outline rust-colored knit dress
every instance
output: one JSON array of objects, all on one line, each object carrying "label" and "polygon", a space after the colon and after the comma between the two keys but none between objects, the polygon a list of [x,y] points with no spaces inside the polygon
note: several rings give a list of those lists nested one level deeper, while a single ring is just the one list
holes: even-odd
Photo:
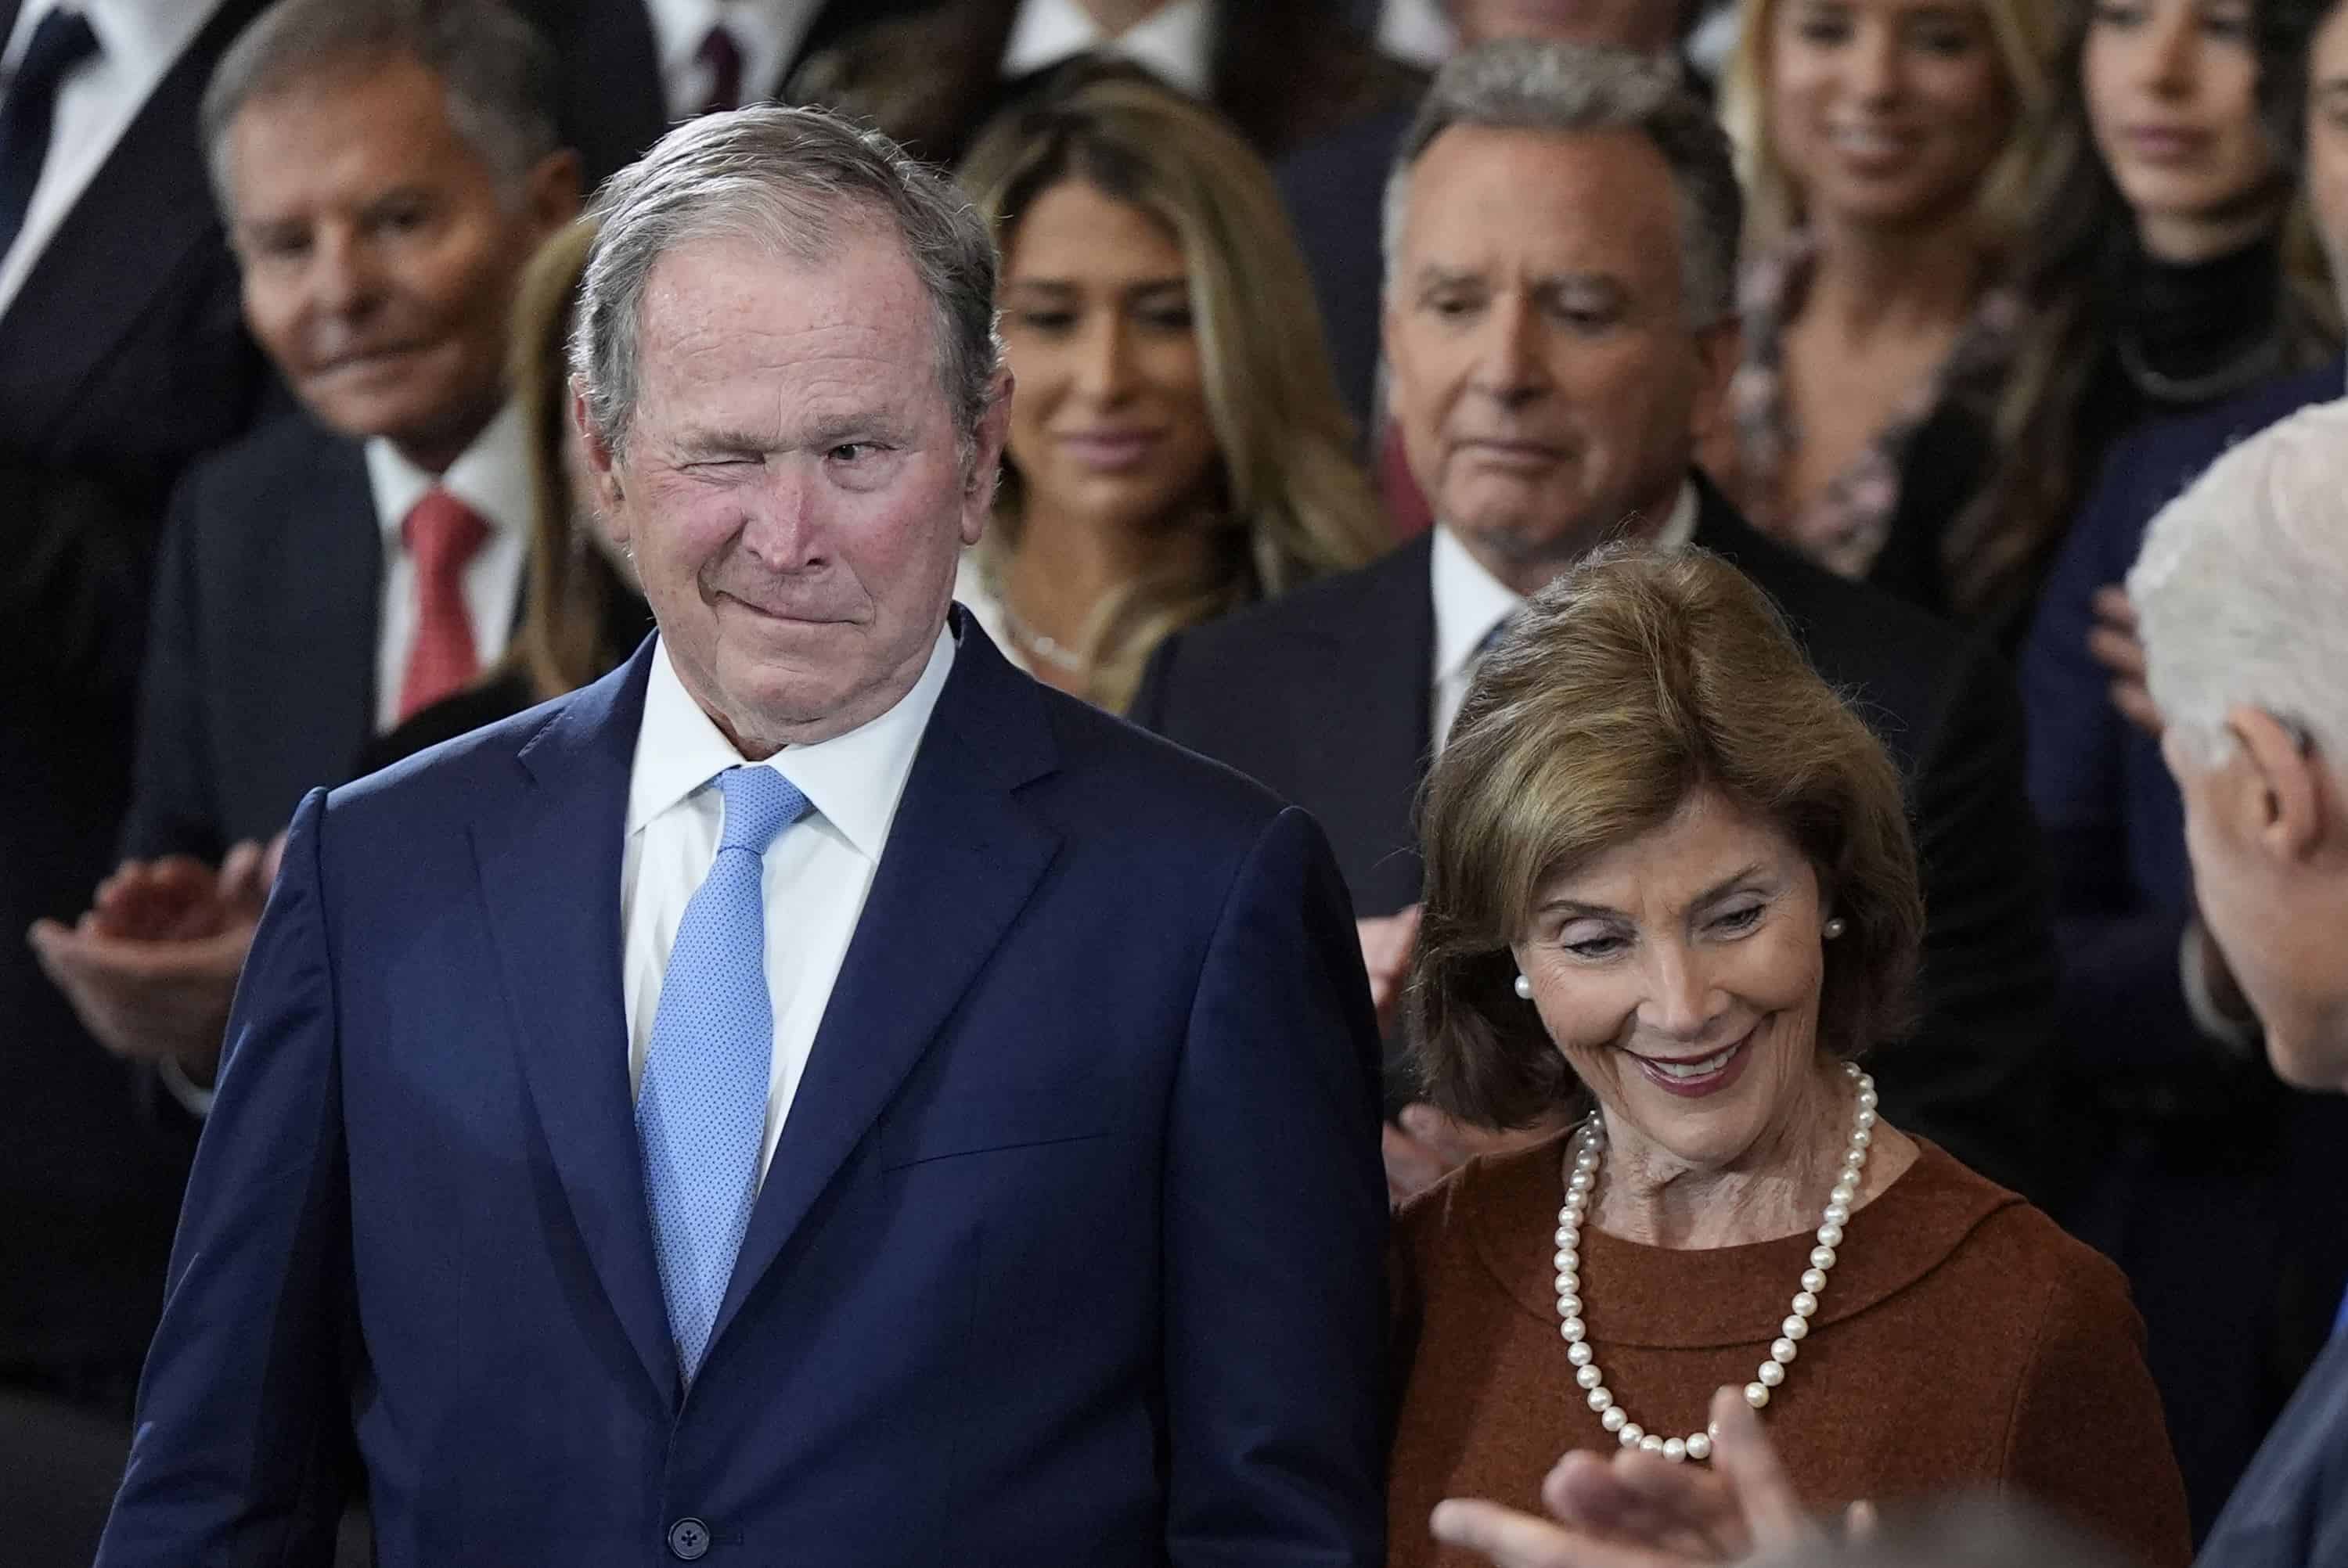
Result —
[{"label": "rust-colored knit dress", "polygon": [[[1969,1486],[2013,1485],[2160,1568],[2191,1558],[2184,1493],[2144,1357],[2142,1327],[2119,1270],[2025,1204],[1920,1139],[1918,1161],[1852,1218],[1812,1331],[1761,1419],[1796,1485],[1819,1512]],[[1558,1329],[1551,1254],[1562,1185],[1563,1139],[1472,1163],[1407,1206],[1396,1223],[1396,1327],[1405,1378],[1390,1474],[1389,1564],[1472,1564],[1469,1555],[1437,1549],[1426,1522],[1446,1496],[1482,1496],[1539,1514],[1539,1484],[1560,1455],[1577,1447],[1612,1454],[1619,1446],[1585,1401]],[[1753,1381],[1807,1264],[1810,1235],[1715,1250],[1673,1250],[1626,1243],[1585,1223],[1581,1234],[1583,1317],[1607,1385],[1636,1422],[1663,1436],[1701,1430],[1714,1389]]]}]

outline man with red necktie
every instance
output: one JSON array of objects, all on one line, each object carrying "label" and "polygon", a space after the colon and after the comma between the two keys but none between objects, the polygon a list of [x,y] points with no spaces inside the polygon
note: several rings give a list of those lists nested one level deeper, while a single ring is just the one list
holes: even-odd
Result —
[{"label": "man with red necktie", "polygon": [[201,1114],[232,989],[272,869],[270,850],[304,790],[346,778],[369,739],[468,684],[503,652],[520,589],[532,502],[526,435],[503,387],[508,318],[521,270],[539,243],[576,215],[580,163],[557,142],[547,46],[532,28],[499,6],[444,0],[283,0],[242,36],[216,70],[202,108],[204,146],[241,268],[246,323],[304,406],[198,465],[179,486],[162,547],[140,704],[126,858],[76,926],[45,920],[32,933],[39,960],[98,1041],[123,1057],[153,1063],[180,1102]]}]

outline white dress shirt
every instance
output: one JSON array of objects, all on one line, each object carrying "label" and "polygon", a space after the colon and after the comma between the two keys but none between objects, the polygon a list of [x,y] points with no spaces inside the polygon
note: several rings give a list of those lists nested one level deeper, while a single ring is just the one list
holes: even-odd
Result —
[{"label": "white dress shirt", "polygon": [[[890,711],[852,732],[817,744],[787,748],[767,761],[810,801],[811,811],[776,837],[763,856],[766,974],[774,1017],[768,1112],[759,1166],[764,1180],[885,846],[923,733],[948,677],[955,649],[951,631],[942,630],[930,659],[912,689]],[[654,649],[631,777],[623,868],[623,992],[632,1094],[640,1090],[668,958],[685,907],[713,866],[722,834],[724,805],[715,778],[746,761],[680,682],[663,642]]]},{"label": "white dress shirt", "polygon": [[[1432,733],[1439,750],[1465,698],[1478,658],[1492,632],[1524,604],[1526,599],[1496,578],[1478,562],[1448,528],[1437,523],[1434,528],[1431,571],[1435,627],[1435,643],[1431,683]],[[1684,484],[1673,510],[1651,544],[1661,554],[1684,548],[1692,539],[1699,516],[1699,499],[1693,483]]]},{"label": "white dress shirt", "polygon": [[1022,0],[1007,43],[1001,73],[1007,78],[1043,69],[1086,51],[1101,52],[1145,67],[1172,85],[1200,98],[1210,96],[1216,16],[1209,0],[1172,0],[1114,37],[1105,33],[1077,0]]},{"label": "white dress shirt", "polygon": [[823,0],[648,0],[649,16],[654,35],[665,100],[671,117],[681,119],[699,113],[716,87],[713,75],[695,56],[713,26],[723,21],[744,57],[742,90],[745,103],[760,101],[775,89],[786,67],[796,56],[816,20]]},{"label": "white dress shirt", "polygon": [[479,661],[484,668],[502,655],[510,640],[525,568],[533,498],[526,432],[518,408],[510,403],[443,474],[437,477],[413,465],[386,439],[370,440],[366,446],[366,461],[385,551],[378,612],[376,729],[386,732],[397,723],[400,694],[417,621],[416,567],[404,541],[404,519],[429,488],[439,485],[472,508],[489,527],[488,538],[463,569],[463,592]]},{"label": "white dress shirt", "polygon": [[0,261],[0,313],[5,313],[39,257],[158,86],[217,10],[221,0],[26,0],[0,55],[0,94],[4,96],[35,30],[45,16],[69,5],[86,16],[99,45],[98,52],[67,75],[59,87],[46,158],[18,235]]}]

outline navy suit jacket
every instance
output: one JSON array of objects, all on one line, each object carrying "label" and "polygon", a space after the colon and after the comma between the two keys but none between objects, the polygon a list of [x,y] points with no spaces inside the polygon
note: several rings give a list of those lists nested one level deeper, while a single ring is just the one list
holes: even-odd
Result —
[{"label": "navy suit jacket", "polygon": [[2197,1560],[2197,1568],[2327,1568],[2348,1562],[2348,1331],[2335,1334],[2271,1433],[2229,1502]]},{"label": "navy suit jacket", "polygon": [[[2050,1021],[2054,976],[2034,825],[2022,795],[2018,709],[2010,675],[1985,647],[1883,593],[1834,577],[1759,534],[1702,477],[1694,543],[1736,564],[1785,610],[1815,667],[1859,704],[1908,783],[1927,906],[1921,1030],[1874,1065],[1888,1110],[1984,1173],[2047,1205],[2067,1174],[2052,1130]],[[1312,812],[1328,829],[1361,914],[1387,915],[1418,900],[1422,877],[1413,805],[1433,753],[1429,712],[1435,637],[1429,537],[1422,536],[1380,561],[1165,640],[1151,661],[1132,709],[1137,719],[1172,740],[1236,766]],[[1389,1101],[1408,1097],[1412,1074],[1397,1059]]]},{"label": "navy suit jacket", "polygon": [[665,1562],[678,1525],[699,1521],[711,1563],[1381,1563],[1384,1187],[1377,1146],[1375,1034],[1342,879],[1315,825],[1241,779],[1029,682],[961,615],[961,650],[925,735],[695,1383],[680,1389],[651,1241],[626,1070],[619,894],[624,811],[652,645],[595,685],[303,804],[238,997],[217,1103],[197,1158],[128,1471],[98,1561],[104,1565],[324,1563],[348,1445],[363,1463],[382,1568],[464,1563],[581,1568]]}]

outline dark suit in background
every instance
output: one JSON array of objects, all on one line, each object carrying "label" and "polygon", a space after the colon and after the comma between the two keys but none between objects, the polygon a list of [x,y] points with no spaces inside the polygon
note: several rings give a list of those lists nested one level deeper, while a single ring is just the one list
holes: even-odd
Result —
[{"label": "dark suit in background", "polygon": [[1340,395],[1369,446],[1381,356],[1383,194],[1397,152],[1416,109],[1400,107],[1364,118],[1294,152],[1275,168],[1276,181],[1313,284]]},{"label": "dark suit in background", "polygon": [[139,706],[137,775],[123,850],[137,858],[182,852],[212,861],[242,838],[265,843],[284,828],[306,791],[345,780],[374,732],[383,545],[362,445],[296,414],[274,421],[192,470],[177,496],[158,571],[151,653]]},{"label": "dark suit in background", "polygon": [[[2275,382],[2208,413],[2151,425],[2116,446],[2092,498],[2053,569],[2020,666],[2029,727],[2029,784],[2057,882],[2057,933],[2065,965],[2063,1038],[2076,1095],[2096,1106],[2110,1139],[2073,1214],[2074,1228],[2124,1266],[2147,1322],[2149,1363],[2162,1391],[2198,1532],[2208,1530],[2275,1414],[2323,1343],[2348,1274],[2348,1202],[2338,1175],[2348,1142],[2348,1102],[2284,1087],[2255,1050],[2236,1053],[2203,1037],[2181,989],[2180,948],[2193,904],[2180,798],[2156,742],[2129,724],[2108,700],[2109,673],[2087,651],[2095,591],[2126,578],[2153,516],[2232,444],[2307,405],[2341,396],[2348,368],[2339,366]],[[2205,1287],[2213,1250],[2252,1287],[2212,1294]]]},{"label": "dark suit in background", "polygon": [[[996,113],[1050,77],[1056,66],[1012,78],[1000,69],[1021,0],[950,0],[902,19],[856,32],[839,46],[813,53],[789,87],[793,97],[868,118],[921,158],[949,165],[959,161],[975,133]],[[1238,0],[1217,5],[1208,98],[1263,158],[1272,160],[1367,116],[1412,108],[1426,85],[1424,74],[1380,53],[1349,24],[1345,7],[1324,0]]]},{"label": "dark suit in background", "polygon": [[[2066,1176],[2050,1148],[2054,961],[2034,828],[2021,785],[2021,716],[2007,673],[1992,655],[1927,617],[1806,563],[1750,528],[1709,485],[1699,481],[1701,507],[1694,542],[1736,563],[1779,602],[1819,672],[1858,702],[1909,784],[1928,912],[1919,1032],[1873,1062],[1889,1116],[2043,1204]],[[1375,564],[1167,640],[1152,661],[1132,710],[1138,723],[1251,774],[1313,814],[1327,828],[1362,916],[1387,915],[1418,900],[1421,878],[1412,805],[1430,759],[1434,630],[1429,539],[1422,537]],[[1390,1105],[1408,1094],[1407,1077],[1389,1082]]]},{"label": "dark suit in background", "polygon": [[[590,190],[646,150],[676,118],[665,100],[657,39],[644,0],[510,0],[515,9],[539,26],[557,56],[561,140],[582,153]],[[745,102],[781,97],[784,85],[808,56],[835,45],[854,28],[911,10],[919,0],[823,0],[792,57],[774,81],[745,84]]]},{"label": "dark suit in background", "polygon": [[1315,826],[1251,785],[1018,675],[963,615],[961,638],[752,1216],[705,1362],[685,1398],[654,1255],[633,1111],[621,973],[621,855],[653,645],[594,686],[302,806],[245,976],[141,1401],[139,1441],[99,1563],[290,1565],[318,1562],[353,1437],[365,1461],[383,1568],[465,1561],[592,1568],[701,1554],[748,1563],[1311,1564],[1370,1568],[1382,1562],[1384,1193],[1376,1155],[1375,1035],[1342,880]]},{"label": "dark suit in background", "polygon": [[[196,106],[212,65],[259,0],[227,0],[153,91],[0,314],[0,1046],[11,1081],[0,1113],[0,1399],[54,1395],[107,1413],[55,1431],[28,1407],[0,1417],[0,1538],[22,1562],[67,1562],[88,1550],[40,1532],[81,1505],[89,1464],[77,1463],[121,1417],[160,1304],[162,1272],[193,1134],[184,1124],[141,1110],[138,1074],[95,1045],[35,962],[24,934],[36,917],[74,918],[112,865],[130,773],[132,716],[155,545],[172,485],[191,459],[244,430],[268,395],[268,373],[240,322],[238,283],[195,141]],[[0,0],[0,40],[15,26],[18,0]]]}]

